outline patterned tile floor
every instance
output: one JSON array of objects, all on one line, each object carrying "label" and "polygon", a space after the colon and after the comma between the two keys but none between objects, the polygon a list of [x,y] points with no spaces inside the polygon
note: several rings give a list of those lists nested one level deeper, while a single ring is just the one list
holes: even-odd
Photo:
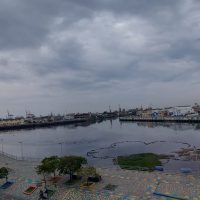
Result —
[{"label": "patterned tile floor", "polygon": [[194,176],[188,175],[183,175],[177,174],[176,176],[170,175],[166,176],[165,179],[161,180],[158,181],[158,185],[155,191],[160,193],[169,194],[174,195],[172,196],[182,197],[188,199],[200,199],[200,183],[199,179],[195,178]]},{"label": "patterned tile floor", "polygon": [[[191,200],[200,200],[200,180],[199,176],[179,174],[167,174],[160,172],[155,172],[151,173],[145,172],[130,171],[113,169],[103,169],[97,168],[98,172],[102,177],[102,181],[96,184],[94,188],[89,191],[80,189],[79,185],[76,185],[72,188],[65,186],[64,181],[66,181],[66,178],[64,178],[58,183],[57,187],[49,183],[51,188],[57,192],[52,196],[51,200],[122,200],[146,200],[161,199],[166,200],[166,198],[161,198],[153,195],[154,190],[155,191],[166,194],[173,194],[182,197],[187,197]],[[5,190],[0,189],[0,200],[37,200],[39,196],[39,190],[45,186],[38,188],[32,195],[28,196],[23,194],[23,193],[30,185],[35,184],[42,178],[35,173],[35,167],[39,163],[35,162],[29,162],[17,161],[11,160],[7,158],[0,158],[0,167],[4,166],[8,166],[12,169],[9,176],[9,180],[13,181],[14,183],[11,187]],[[111,192],[103,189],[107,184],[112,184],[117,185],[115,191]],[[4,180],[0,180],[0,185],[3,184]]]},{"label": "patterned tile floor", "polygon": [[107,192],[95,192],[79,190],[73,189],[71,189],[67,191],[62,199],[63,200],[136,200],[137,198],[132,196],[126,195],[117,195]]}]

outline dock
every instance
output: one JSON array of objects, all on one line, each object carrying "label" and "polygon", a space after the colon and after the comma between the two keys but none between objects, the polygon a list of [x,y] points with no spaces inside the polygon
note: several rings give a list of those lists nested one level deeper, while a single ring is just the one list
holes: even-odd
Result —
[{"label": "dock", "polygon": [[62,120],[49,122],[33,123],[28,123],[12,125],[0,126],[0,131],[16,130],[25,129],[33,129],[43,127],[48,127],[64,125],[72,124],[83,123],[88,121],[88,119],[80,118],[76,118],[78,119],[74,119]]}]

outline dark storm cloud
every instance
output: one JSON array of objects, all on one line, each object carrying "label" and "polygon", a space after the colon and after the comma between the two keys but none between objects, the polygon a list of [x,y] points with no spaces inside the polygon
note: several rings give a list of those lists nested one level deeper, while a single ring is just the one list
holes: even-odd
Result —
[{"label": "dark storm cloud", "polygon": [[137,1],[127,0],[126,2],[119,0],[87,0],[83,1],[79,0],[73,0],[68,1],[60,0],[55,1],[51,0],[37,0],[33,1],[20,0],[12,1],[6,0],[2,0],[0,10],[0,23],[1,27],[0,32],[1,37],[0,42],[0,48],[11,48],[28,46],[41,45],[43,41],[49,33],[53,20],[57,17],[63,17],[65,22],[64,25],[66,26],[84,17],[92,17],[92,13],[95,11],[99,11],[106,10],[113,12],[118,15],[122,13],[137,14],[141,16],[147,15],[154,16],[157,12],[161,11],[170,10],[174,10],[180,1],[166,0],[168,1],[153,0],[149,1],[147,0]]},{"label": "dark storm cloud", "polygon": [[[49,108],[50,103],[54,105],[55,109],[61,109],[69,103],[74,110],[82,107],[86,110],[90,108],[91,101],[99,109],[109,102],[115,104],[125,101],[127,106],[143,102],[147,104],[153,101],[158,104],[165,104],[164,97],[172,104],[183,103],[190,103],[199,99],[198,91],[200,70],[199,62],[200,46],[199,36],[200,30],[200,2],[195,0],[79,0],[2,0],[0,6],[0,87],[5,89],[1,94],[4,102],[8,99],[16,98],[18,105],[31,104],[35,108],[33,99],[37,99],[37,102],[45,102],[41,107]],[[155,99],[158,94],[162,95]],[[87,106],[81,103],[86,102]],[[187,94],[185,98],[182,94]],[[0,105],[4,106],[5,102]]]},{"label": "dark storm cloud", "polygon": [[32,1],[20,0],[13,1],[7,0],[2,0],[0,8],[0,27],[1,25],[0,34],[1,38],[0,39],[0,48],[5,48],[5,49],[9,48],[32,47],[39,45],[41,45],[47,36],[50,30],[53,20],[57,17],[66,17],[66,21],[70,23],[80,17],[76,14],[80,14],[81,16],[88,15],[88,13],[82,9],[78,7],[74,7],[71,2],[60,0],[56,1],[50,0],[30,0]]},{"label": "dark storm cloud", "polygon": [[150,0],[152,1],[146,0],[142,0],[138,1],[134,0],[128,0],[124,1],[118,0],[100,0],[102,1],[96,0],[84,0],[86,1],[78,0],[74,0],[76,1],[70,0],[72,2],[78,5],[82,5],[84,7],[88,7],[89,9],[96,10],[109,10],[118,13],[128,13],[126,12],[142,15],[151,14],[155,12],[155,11],[169,9],[173,9],[181,3],[181,0],[173,1],[175,0],[161,0],[163,1],[157,0]]}]

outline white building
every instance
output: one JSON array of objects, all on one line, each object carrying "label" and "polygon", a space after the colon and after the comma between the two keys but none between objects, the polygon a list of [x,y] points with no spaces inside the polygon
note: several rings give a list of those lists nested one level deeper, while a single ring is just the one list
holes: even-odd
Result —
[{"label": "white building", "polygon": [[192,107],[190,106],[176,106],[174,107],[168,108],[167,110],[171,116],[184,116],[194,114],[196,113]]}]

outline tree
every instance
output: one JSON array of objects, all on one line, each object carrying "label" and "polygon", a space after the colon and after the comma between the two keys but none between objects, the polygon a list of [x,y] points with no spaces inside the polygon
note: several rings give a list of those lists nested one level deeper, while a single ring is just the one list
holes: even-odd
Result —
[{"label": "tree", "polygon": [[7,179],[6,180],[7,183],[8,177],[9,172],[7,168],[3,167],[1,168],[0,169],[0,179],[3,178]]},{"label": "tree", "polygon": [[37,166],[36,169],[37,174],[42,175],[44,180],[45,186],[45,188],[47,188],[46,181],[46,175],[52,172],[50,172],[51,170],[50,171],[51,166],[50,168],[49,163],[42,163],[42,164]]},{"label": "tree", "polygon": [[49,174],[53,173],[54,177],[55,180],[56,172],[58,169],[60,158],[56,156],[52,156],[50,157],[44,158],[41,162],[41,164],[36,167],[36,172],[40,175],[42,175],[45,183],[45,189],[46,187],[46,176]]},{"label": "tree", "polygon": [[78,175],[82,176],[84,181],[86,181],[88,186],[88,179],[90,176],[96,176],[97,172],[96,174],[96,168],[91,166],[86,166],[88,167],[81,167],[79,171],[78,170]]},{"label": "tree", "polygon": [[42,169],[46,170],[47,173],[53,173],[55,179],[56,173],[57,169],[58,170],[60,159],[58,156],[52,156],[50,157],[44,158],[42,161],[42,165],[44,166],[40,168],[44,168]]},{"label": "tree", "polygon": [[59,172],[62,174],[69,174],[70,178],[70,181],[72,181],[72,178],[73,174],[81,168],[82,164],[86,164],[87,162],[87,161],[84,157],[76,156],[64,156],[66,157],[61,157],[60,159],[59,168]]}]

